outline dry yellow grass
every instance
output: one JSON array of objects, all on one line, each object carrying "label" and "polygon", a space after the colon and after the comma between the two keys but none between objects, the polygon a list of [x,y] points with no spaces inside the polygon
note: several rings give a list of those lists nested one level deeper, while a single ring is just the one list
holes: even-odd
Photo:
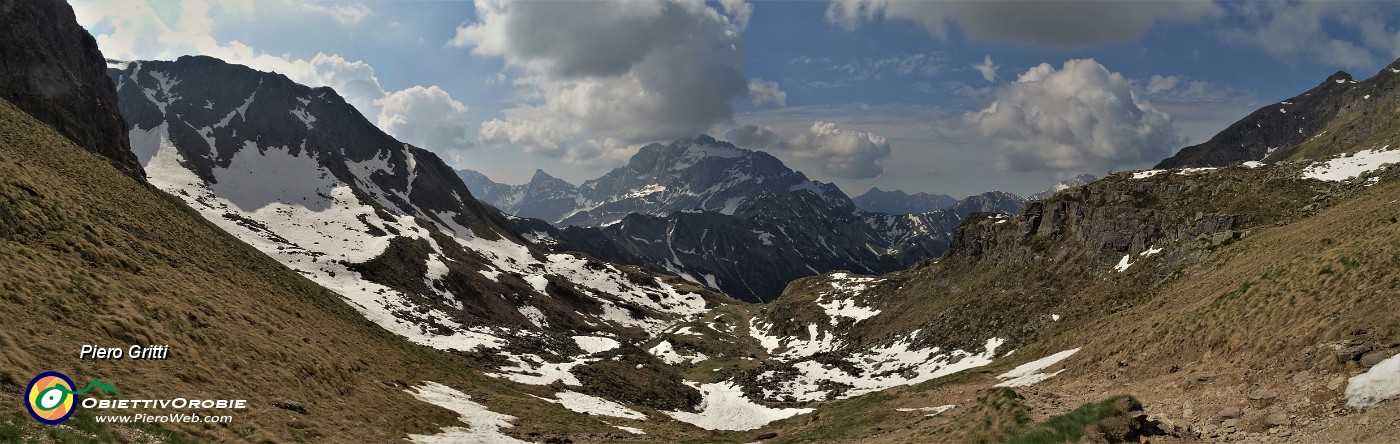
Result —
[{"label": "dry yellow grass", "polygon": [[[471,370],[471,359],[414,345],[375,326],[334,295],[214,227],[175,199],[125,176],[7,103],[0,101],[0,340],[0,367],[16,384],[0,383],[5,399],[15,399],[29,377],[46,370],[62,371],[77,380],[100,379],[117,387],[125,397],[247,398],[250,408],[236,412],[232,423],[166,426],[200,440],[268,442],[392,442],[412,433],[429,434],[444,426],[462,426],[455,413],[416,400],[403,389],[430,379],[465,391],[498,411],[530,419],[511,431],[549,435],[602,430],[607,426],[523,395]],[[77,359],[81,345],[121,346],[168,343],[172,349],[168,361],[97,361]],[[0,402],[0,414],[26,417],[18,403]],[[272,406],[275,401],[304,404],[306,415]]]}]

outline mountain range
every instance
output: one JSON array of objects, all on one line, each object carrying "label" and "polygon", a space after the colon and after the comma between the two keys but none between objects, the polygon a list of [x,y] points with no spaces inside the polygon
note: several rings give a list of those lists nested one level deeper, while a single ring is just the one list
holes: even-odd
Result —
[{"label": "mountain range", "polygon": [[958,200],[948,195],[921,193],[909,194],[899,190],[884,191],[877,187],[873,187],[865,193],[851,199],[858,208],[866,211],[899,215],[906,214],[925,213],[945,209],[958,202]]},{"label": "mountain range", "polygon": [[[655,271],[669,273],[742,300],[760,302],[775,299],[792,279],[840,270],[878,274],[902,269],[945,252],[953,228],[967,215],[976,212],[1019,213],[1023,199],[1010,193],[989,191],[924,213],[890,214],[863,210],[834,184],[811,181],[767,153],[744,149],[703,135],[695,138],[644,146],[627,164],[577,187],[538,170],[527,184],[513,186],[496,183],[477,171],[457,171],[469,188],[484,190],[483,200],[523,219],[514,220],[517,231],[558,251],[576,251],[609,261],[646,267]],[[927,205],[927,194],[910,195],[899,193],[884,198],[889,205],[911,208]]]}]

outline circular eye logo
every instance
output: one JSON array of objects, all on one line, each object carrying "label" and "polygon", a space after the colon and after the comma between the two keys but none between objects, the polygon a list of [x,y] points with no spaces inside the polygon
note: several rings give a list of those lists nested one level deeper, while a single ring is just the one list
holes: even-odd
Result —
[{"label": "circular eye logo", "polygon": [[62,423],[71,417],[76,410],[77,401],[74,392],[74,382],[64,374],[50,371],[39,374],[30,382],[25,392],[26,406],[32,417],[42,423],[52,425]]}]

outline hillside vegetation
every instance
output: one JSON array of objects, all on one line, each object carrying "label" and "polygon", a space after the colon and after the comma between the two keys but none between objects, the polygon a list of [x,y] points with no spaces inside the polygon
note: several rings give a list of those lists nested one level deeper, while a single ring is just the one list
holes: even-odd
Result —
[{"label": "hillside vegetation", "polygon": [[[9,104],[0,101],[0,265],[0,311],[6,319],[0,333],[0,391],[6,399],[18,399],[30,377],[44,371],[61,371],[76,380],[100,379],[118,388],[126,397],[247,398],[249,409],[234,412],[230,424],[164,424],[179,436],[198,441],[303,442],[386,442],[406,438],[408,433],[431,434],[446,426],[462,426],[457,414],[418,400],[404,390],[433,380],[472,394],[502,412],[541,417],[519,431],[523,433],[567,433],[578,428],[574,414],[531,415],[545,403],[503,390],[495,381],[467,370],[470,360],[418,346],[371,323],[333,294],[223,232],[174,199],[123,174]],[[78,360],[81,345],[116,346],[169,344],[170,358],[164,361],[106,361]],[[74,431],[77,423],[45,428],[32,421],[17,402],[0,402],[0,430],[25,440]],[[113,440],[136,432],[98,427]],[[82,432],[83,440],[103,437]]]}]

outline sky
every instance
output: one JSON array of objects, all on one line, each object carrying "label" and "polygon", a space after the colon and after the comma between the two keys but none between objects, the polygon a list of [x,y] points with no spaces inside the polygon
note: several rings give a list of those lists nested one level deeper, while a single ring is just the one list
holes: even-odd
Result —
[{"label": "sky", "polygon": [[1400,3],[1332,1],[899,1],[877,0],[790,1],[417,1],[324,2],[72,0],[79,22],[94,35],[106,57],[125,60],[172,59],[196,53],[279,73],[305,85],[333,87],[371,121],[400,140],[432,150],[455,168],[473,168],[502,183],[525,183],[537,168],[577,184],[622,165],[642,146],[705,133],[748,149],[768,151],[815,180],[834,182],[853,197],[873,188],[965,196],[997,189],[1027,195],[1071,176],[1148,168],[1183,147],[1203,141],[1259,107],[1298,95],[1341,69],[1366,79],[1400,57]]}]

